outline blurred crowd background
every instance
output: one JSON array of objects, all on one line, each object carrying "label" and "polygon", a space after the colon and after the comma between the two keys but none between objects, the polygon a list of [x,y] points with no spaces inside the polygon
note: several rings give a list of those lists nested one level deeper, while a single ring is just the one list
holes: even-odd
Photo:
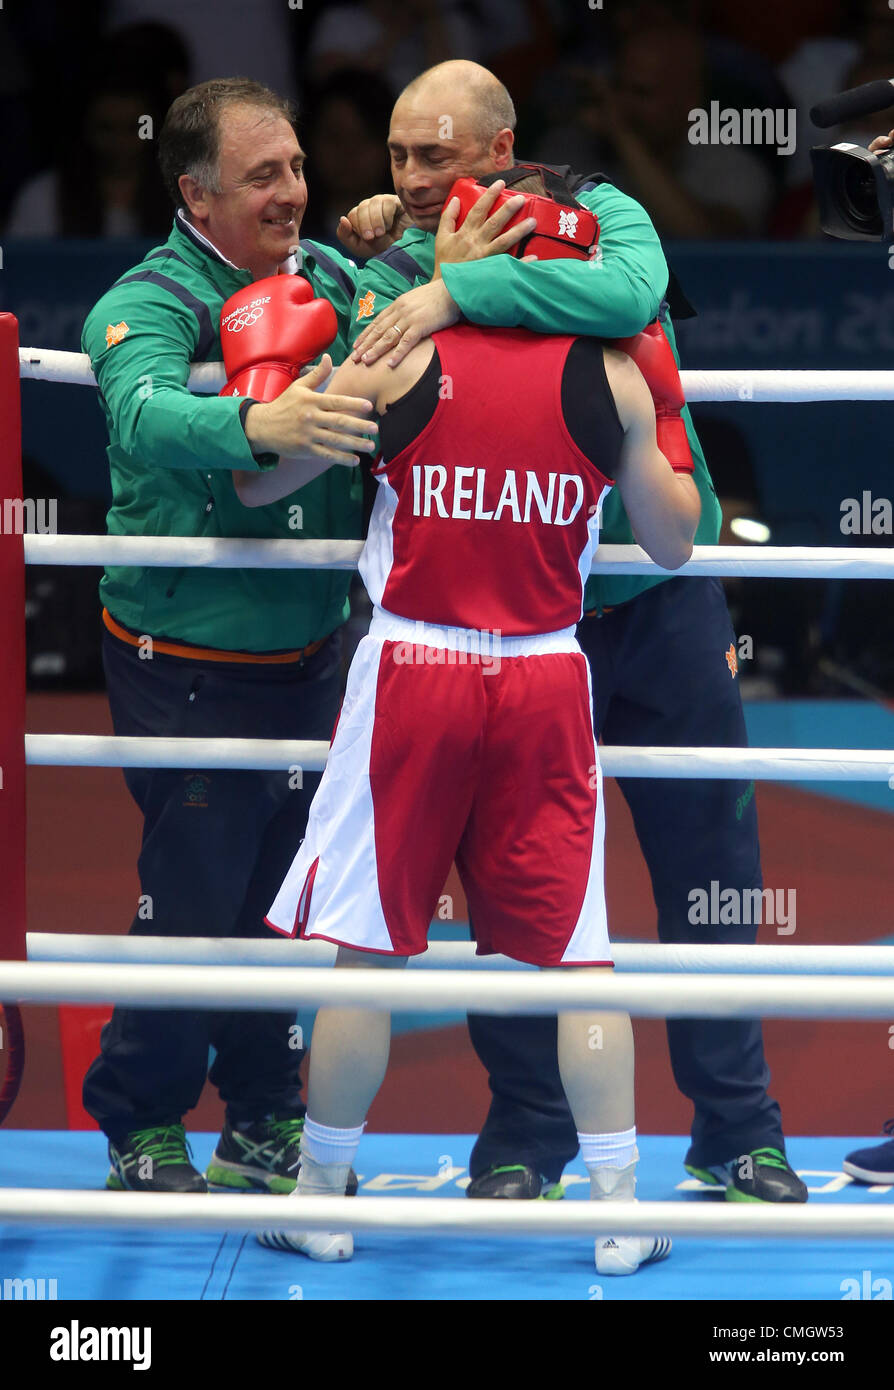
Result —
[{"label": "blurred crowd background", "polygon": [[[870,122],[821,133],[812,128],[807,111],[820,96],[890,74],[894,53],[894,16],[887,0],[787,0],[777,7],[724,0],[547,0],[354,0],[354,4],[308,0],[101,0],[84,6],[43,0],[39,5],[7,7],[0,61],[0,94],[5,154],[0,180],[0,225],[7,236],[151,236],[164,233],[170,217],[149,139],[135,149],[134,129],[144,114],[159,122],[173,97],[194,83],[238,70],[297,98],[306,115],[304,132],[313,191],[306,234],[331,240],[339,211],[389,181],[383,146],[391,104],[403,85],[425,67],[454,56],[475,59],[496,71],[512,92],[518,112],[518,148],[525,157],[602,170],[645,205],[662,237],[795,239],[819,236],[808,155],[810,144],[842,137],[861,143],[894,123],[894,110]],[[734,148],[690,144],[688,112],[716,101],[723,108],[797,111],[795,152],[781,157],[772,146]]]},{"label": "blurred crowd background", "polygon": [[[496,72],[512,92],[518,115],[516,148],[521,157],[571,165],[580,172],[602,171],[648,210],[701,317],[680,328],[685,367],[725,366],[728,346],[737,366],[887,366],[894,349],[885,259],[871,247],[879,291],[852,305],[844,284],[825,292],[816,248],[842,258],[852,250],[821,235],[811,180],[809,146],[844,138],[861,145],[894,126],[894,109],[837,131],[817,131],[807,115],[817,99],[894,72],[894,14],[887,0],[786,0],[780,5],[741,4],[741,0],[406,0],[101,0],[84,6],[43,0],[3,8],[0,54],[0,124],[5,136],[0,179],[0,237],[34,245],[96,239],[108,248],[107,262],[83,261],[86,306],[130,263],[139,239],[164,240],[172,217],[157,169],[155,139],[134,137],[138,128],[157,133],[170,100],[199,80],[238,73],[262,80],[300,102],[310,198],[301,234],[332,243],[338,215],[373,190],[391,188],[385,142],[394,96],[421,69],[453,56],[476,59]],[[841,536],[838,501],[876,484],[882,440],[891,436],[890,407],[813,408],[813,435],[798,432],[788,407],[733,407],[695,412],[710,466],[728,511],[768,520],[772,544],[891,544],[890,538]],[[760,658],[744,673],[753,694],[894,694],[894,623],[889,584],[754,583],[729,592],[740,630],[756,634]],[[29,414],[26,401],[27,495],[68,498],[60,530],[102,530],[102,454],[86,428],[69,431],[91,457],[61,475]],[[689,142],[691,109],[796,111],[794,150],[782,155],[774,145],[699,145]],[[38,311],[36,293],[20,288],[6,306],[21,316],[23,341],[74,349],[85,306],[75,296],[64,323]],[[798,318],[754,319],[757,284],[768,302],[800,273],[811,299]],[[31,681],[96,680],[99,666],[91,655],[80,674],[72,660],[31,665]],[[43,585],[43,621],[64,595],[52,571],[30,572],[32,631]],[[721,281],[731,263],[742,268],[724,300]],[[95,601],[84,590],[82,623],[95,621]],[[723,312],[752,337],[737,340],[724,327]],[[67,612],[56,624],[67,632],[75,619]],[[866,259],[839,262],[865,272]]]}]

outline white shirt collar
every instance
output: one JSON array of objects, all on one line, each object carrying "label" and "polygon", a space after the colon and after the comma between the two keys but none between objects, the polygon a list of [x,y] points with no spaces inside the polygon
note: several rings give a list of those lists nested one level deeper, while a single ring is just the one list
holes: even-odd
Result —
[{"label": "white shirt collar", "polygon": [[[184,214],[183,209],[177,208],[176,217],[186,230],[187,234],[197,241],[220,261],[224,264],[239,272],[244,272],[246,268],[237,266],[220,252],[213,242],[195,227]],[[289,256],[280,264],[279,271],[284,274],[297,274],[303,269],[303,251],[300,244],[290,249]]]}]

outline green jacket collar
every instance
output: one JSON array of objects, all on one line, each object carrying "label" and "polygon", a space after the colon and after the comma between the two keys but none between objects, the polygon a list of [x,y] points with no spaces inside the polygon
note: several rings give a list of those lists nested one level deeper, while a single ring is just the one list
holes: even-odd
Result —
[{"label": "green jacket collar", "polygon": [[[190,224],[178,208],[166,246],[188,264],[208,275],[219,290],[227,297],[253,281],[250,271],[238,267],[224,256],[207,237]],[[305,256],[300,245],[281,265],[285,273],[300,273],[304,267]]]}]

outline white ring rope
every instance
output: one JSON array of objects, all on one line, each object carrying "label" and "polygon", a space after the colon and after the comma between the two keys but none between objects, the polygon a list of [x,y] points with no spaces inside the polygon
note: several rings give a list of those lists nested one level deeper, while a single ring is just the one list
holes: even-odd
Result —
[{"label": "white ring rope", "polygon": [[[106,735],[25,734],[26,763],[30,766],[63,766],[234,769],[278,771],[320,771],[325,767],[329,746],[325,741],[255,739],[130,737]],[[600,763],[604,774],[613,777],[674,777],[684,779],[755,779],[775,781],[866,781],[891,783],[894,778],[894,749],[855,750],[841,749],[668,747],[600,746]]]},{"label": "white ring rope", "polygon": [[[47,349],[19,347],[20,380],[41,380],[64,384],[71,384],[96,387],[96,380],[87,354]],[[188,383],[189,389],[196,394],[217,394],[225,384],[226,378],[223,362],[195,363],[190,368]]]},{"label": "white ring rope", "polygon": [[[28,961],[67,962],[216,965],[227,966],[332,967],[338,948],[325,941],[262,940],[223,938],[180,938],[31,932],[27,936]],[[894,946],[815,946],[781,945],[615,943],[611,946],[618,973],[684,973],[853,975],[894,976]],[[409,968],[533,971],[537,968],[502,955],[476,956],[474,941],[432,941],[425,953],[410,959]]]},{"label": "white ring rope", "polygon": [[[681,371],[681,382],[688,402],[726,401],[757,402],[804,402],[828,400],[894,400],[894,372],[857,370],[805,371],[793,370]],[[26,379],[92,386],[96,384],[87,354],[24,347],[19,349],[20,377]],[[189,389],[200,394],[215,394],[226,384],[223,363],[195,364],[190,370]]]},{"label": "white ring rope", "polygon": [[894,1207],[837,1203],[823,1206],[672,1202],[641,1202],[637,1204],[586,1201],[518,1202],[483,1198],[473,1201],[444,1198],[313,1197],[303,1201],[288,1196],[229,1194],[175,1194],[0,1188],[0,1224],[153,1229],[168,1226],[185,1230],[244,1231],[296,1228],[329,1231],[410,1231],[428,1235],[515,1237],[630,1234],[757,1239],[891,1240],[894,1235]]},{"label": "white ring rope", "polygon": [[560,970],[480,974],[473,971],[402,972],[375,968],[319,970],[313,968],[257,966],[248,975],[225,966],[143,965],[136,971],[129,965],[0,962],[0,998],[19,1003],[106,1003],[160,1009],[290,1009],[334,1006],[438,1013],[446,1011],[544,1015],[570,1010],[624,1011],[640,1017],[687,1017],[890,1018],[894,1012],[894,980],[864,977],[692,975],[613,975],[610,971]]},{"label": "white ring rope", "polygon": [[103,536],[25,534],[24,539],[25,563],[47,565],[137,565],[141,567],[182,568],[222,568],[356,570],[363,545],[363,540],[293,539],[268,540],[210,537]]},{"label": "white ring rope", "polygon": [[[26,565],[132,565],[167,568],[219,568],[356,570],[363,541],[290,539],[267,540],[214,537],[172,537],[26,534],[23,539]],[[894,547],[816,547],[694,546],[691,560],[677,570],[668,571],[655,564],[639,546],[606,544],[598,547],[590,573],[632,575],[660,573],[690,576],[871,579],[894,578]]]}]

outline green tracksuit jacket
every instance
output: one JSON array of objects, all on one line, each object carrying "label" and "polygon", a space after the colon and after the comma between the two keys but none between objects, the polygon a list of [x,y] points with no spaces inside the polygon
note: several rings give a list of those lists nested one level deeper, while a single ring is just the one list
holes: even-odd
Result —
[{"label": "green tracksuit jacket", "polygon": [[[506,254],[472,262],[444,264],[440,270],[446,287],[467,321],[484,326],[520,326],[534,331],[616,338],[637,333],[658,316],[677,356],[673,327],[663,298],[668,282],[668,270],[657,235],[643,207],[598,176],[579,178],[568,173],[574,196],[596,214],[600,224],[599,255],[591,262],[561,259],[526,264]],[[398,243],[360,267],[353,311],[352,342],[382,309],[410,288],[430,280],[434,267],[434,234],[412,228]],[[688,408],[683,413],[695,465],[694,480],[701,496],[702,512],[695,540],[702,545],[718,542],[721,512]],[[668,576],[592,576],[585,587],[584,610],[618,605]],[[635,539],[617,489],[604,502],[600,538],[604,543],[629,544]]]},{"label": "green tracksuit jacket", "polygon": [[[361,489],[358,469],[332,468],[300,490],[275,504],[249,510],[236,497],[231,472],[273,466],[274,456],[254,457],[243,430],[240,399],[193,395],[186,386],[191,362],[222,360],[219,332],[220,308],[231,295],[251,282],[250,272],[235,268],[179,216],[165,245],[149,252],[141,264],[121,276],[88,314],[81,343],[91,360],[108,429],[113,499],[107,526],[112,535],[203,536],[266,538],[359,538]],[[138,633],[220,649],[249,652],[274,652],[300,648],[332,632],[346,618],[350,571],[171,569],[108,566],[99,588],[102,601],[116,620]],[[345,356],[357,267],[339,253],[307,242],[296,260],[318,295],[334,303],[340,334],[330,350],[336,364]]]}]

